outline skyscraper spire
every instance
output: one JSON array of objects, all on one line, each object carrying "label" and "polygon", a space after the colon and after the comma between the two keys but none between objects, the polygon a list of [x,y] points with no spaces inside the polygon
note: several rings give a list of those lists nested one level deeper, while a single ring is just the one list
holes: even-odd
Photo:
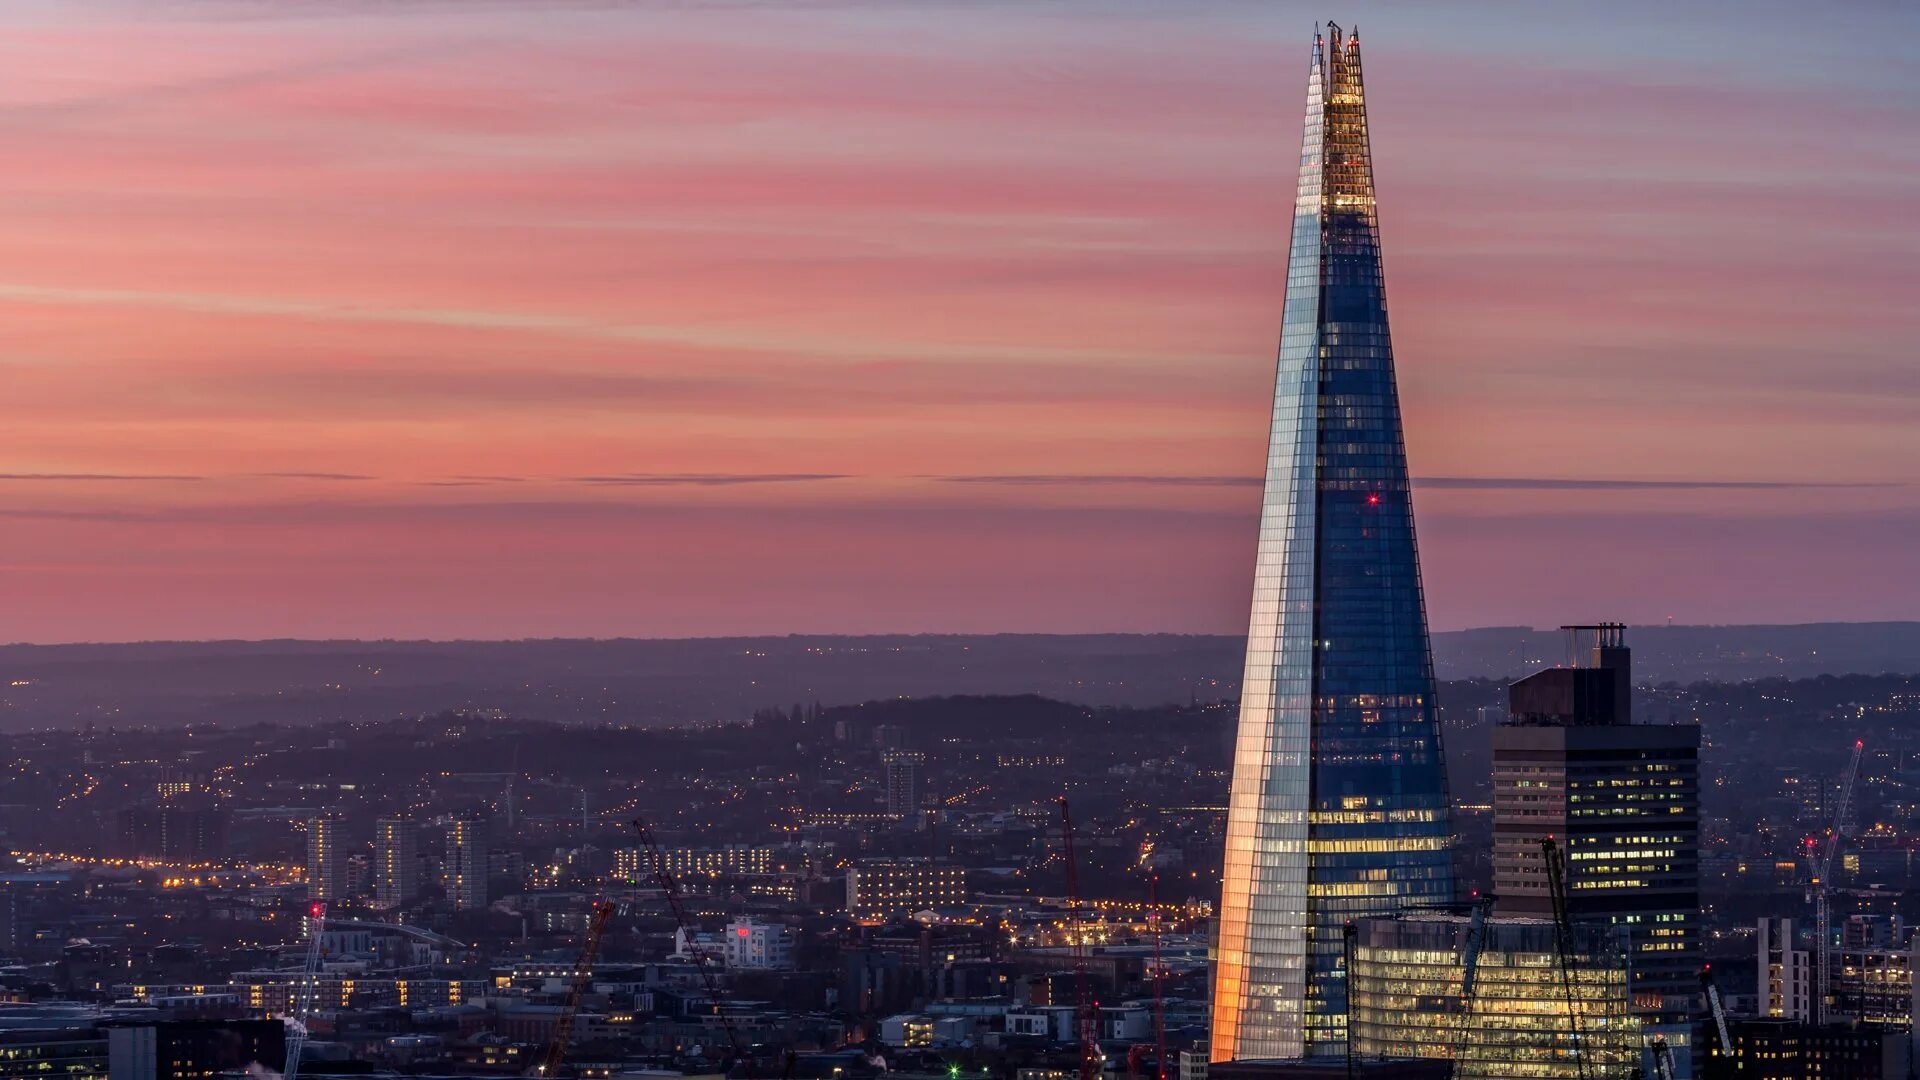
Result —
[{"label": "skyscraper spire", "polygon": [[1310,69],[1226,842],[1212,1034],[1213,1060],[1292,1057],[1343,1049],[1347,988],[1341,930],[1348,920],[1452,898],[1447,797],[1384,291],[1358,41],[1330,22],[1324,43],[1317,34]]}]

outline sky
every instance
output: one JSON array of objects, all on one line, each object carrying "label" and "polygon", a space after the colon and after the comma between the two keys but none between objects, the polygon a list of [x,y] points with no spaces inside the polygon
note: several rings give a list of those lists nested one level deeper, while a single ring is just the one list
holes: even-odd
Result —
[{"label": "sky", "polygon": [[1361,24],[1387,278],[1429,613],[1434,628],[1611,620],[1737,623],[1920,618],[1920,7],[1800,4],[1299,6],[1267,0],[869,0],[865,2],[22,2],[0,9],[0,641],[175,638],[661,636],[807,632],[1244,631],[1309,43],[1316,18]]}]

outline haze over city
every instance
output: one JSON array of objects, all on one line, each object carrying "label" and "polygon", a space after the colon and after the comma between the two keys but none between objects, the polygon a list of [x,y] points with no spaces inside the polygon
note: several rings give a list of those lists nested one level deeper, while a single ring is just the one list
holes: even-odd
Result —
[{"label": "haze over city", "polygon": [[[0,13],[7,148],[0,166],[0,296],[5,313],[0,639],[47,642],[223,637],[686,636],[766,632],[1243,631],[1299,130],[1298,41],[1321,12],[1261,3],[875,3],[830,4],[301,3],[15,4]],[[1793,4],[1527,8],[1495,4],[1369,6],[1370,82],[1386,263],[1431,619],[1437,629],[1589,618],[1717,623],[1910,618],[1920,597],[1912,231],[1920,111],[1910,67],[1916,9],[1876,3],[1827,20]]]}]

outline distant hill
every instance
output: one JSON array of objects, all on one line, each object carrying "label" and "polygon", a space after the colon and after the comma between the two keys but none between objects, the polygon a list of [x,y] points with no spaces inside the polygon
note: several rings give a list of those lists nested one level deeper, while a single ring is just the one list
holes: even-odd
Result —
[{"label": "distant hill", "polygon": [[[830,705],[941,695],[1031,694],[1088,705],[1139,705],[1236,699],[1242,663],[1242,640],[1225,635],[997,635],[802,636],[666,640],[541,640],[496,642],[286,641],[0,646],[0,728],[15,731],[38,726],[290,723],[375,719],[459,709],[580,723],[669,724],[743,721],[759,708],[817,702]],[[1639,678],[1644,682],[1739,681],[1768,677],[1920,672],[1920,623],[1707,627],[1634,627],[1628,633]],[[1436,668],[1441,679],[1508,678],[1565,660],[1565,644],[1557,631],[1490,627],[1435,635]]]}]

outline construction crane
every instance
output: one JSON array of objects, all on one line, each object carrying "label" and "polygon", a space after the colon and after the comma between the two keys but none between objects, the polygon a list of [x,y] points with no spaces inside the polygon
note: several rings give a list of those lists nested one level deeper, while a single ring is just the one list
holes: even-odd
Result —
[{"label": "construction crane", "polygon": [[1463,977],[1461,994],[1460,1017],[1455,1034],[1453,1056],[1456,1071],[1460,1071],[1467,1051],[1475,1004],[1479,959],[1483,951],[1487,933],[1487,921],[1493,901],[1492,896],[1481,896],[1474,899],[1463,951]]},{"label": "construction crane", "polygon": [[1580,1014],[1575,989],[1575,967],[1572,927],[1568,910],[1562,856],[1553,839],[1550,835],[1542,840],[1541,847],[1547,873],[1553,912],[1555,945],[1568,1018],[1571,1053],[1579,1080],[1587,1080],[1589,1075],[1588,1064],[1581,1045]]},{"label": "construction crane", "polygon": [[1814,1004],[1816,1023],[1825,1024],[1829,1021],[1832,956],[1831,897],[1830,881],[1834,857],[1848,828],[1852,794],[1862,757],[1864,746],[1863,740],[1856,740],[1849,763],[1843,776],[1835,816],[1811,884],[1815,905],[1815,924],[1817,935],[1815,964],[1816,995]]},{"label": "construction crane", "polygon": [[322,938],[326,923],[327,905],[325,901],[314,901],[308,908],[308,946],[300,977],[295,987],[288,1014],[283,1021],[287,1032],[285,1061],[283,1071],[283,1080],[297,1080],[301,1058],[308,1033],[308,1025],[316,1009],[318,993],[318,972],[322,949]]},{"label": "construction crane", "polygon": [[1062,821],[1066,882],[1068,897],[1068,923],[1076,979],[1076,1025],[1080,1054],[1079,1080],[1098,1080],[1101,1060],[1096,1021],[1088,990],[1087,959],[1083,934],[1079,925],[1080,901],[1072,821],[1068,799],[1063,794],[1058,800]]},{"label": "construction crane", "polygon": [[1141,1073],[1141,1062],[1152,1052],[1155,1063],[1155,1080],[1167,1080],[1163,985],[1164,975],[1161,942],[1161,916],[1158,899],[1158,875],[1149,873],[1149,900],[1147,916],[1153,944],[1154,1024],[1155,1042],[1133,1044],[1128,1049],[1126,1061],[1128,1077],[1137,1079]]},{"label": "construction crane", "polygon": [[1733,1051],[1724,1006],[1712,973],[1711,964],[1703,966],[1700,975],[1700,982],[1715,1026],[1718,1043],[1718,1050],[1721,1057],[1731,1059]]},{"label": "construction crane", "polygon": [[544,1058],[535,1075],[543,1077],[556,1077],[562,1068],[582,1002],[591,985],[593,972],[604,931],[615,910],[615,904],[603,900],[595,904],[589,920],[585,941],[572,973],[568,996],[563,1010],[559,1017]]},{"label": "construction crane", "polygon": [[735,1062],[741,1063],[748,1080],[753,1078],[753,1060],[744,1050],[724,1005],[724,992],[718,979],[709,967],[705,950],[696,942],[697,928],[687,914],[675,879],[668,866],[665,855],[652,831],[643,819],[634,818],[632,824],[676,923],[692,954],[698,974],[717,1015]]},{"label": "construction crane", "polygon": [[1158,875],[1154,872],[1149,879],[1149,919],[1152,925],[1155,1007],[1154,1020],[1155,1026],[1156,1080],[1167,1080],[1164,999],[1165,970],[1162,951],[1162,924],[1163,914],[1159,906],[1158,887]]},{"label": "construction crane", "polygon": [[1673,1050],[1663,1036],[1656,1035],[1649,1044],[1654,1066],[1656,1080],[1675,1080],[1675,1064]]}]

